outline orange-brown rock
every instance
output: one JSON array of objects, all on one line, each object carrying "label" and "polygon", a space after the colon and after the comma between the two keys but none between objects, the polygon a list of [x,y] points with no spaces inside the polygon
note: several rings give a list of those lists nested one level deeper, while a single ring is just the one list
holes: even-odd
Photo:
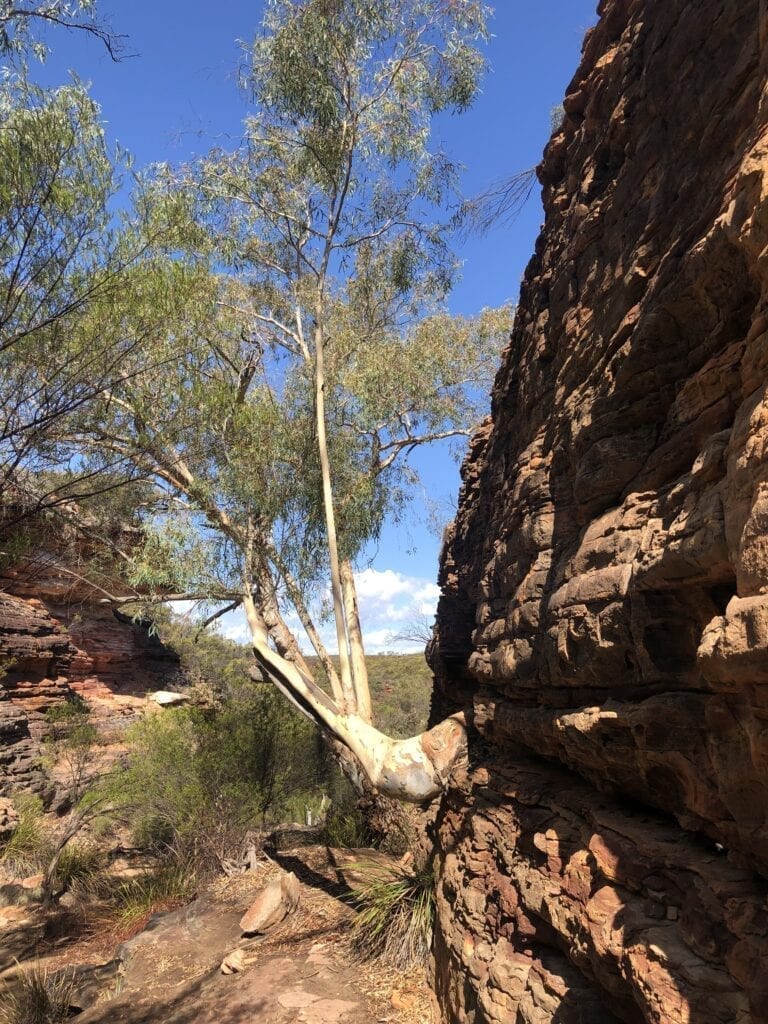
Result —
[{"label": "orange-brown rock", "polygon": [[178,675],[178,656],[148,632],[147,627],[105,604],[101,593],[74,578],[65,566],[48,557],[7,570],[0,576],[0,796],[10,796],[19,791],[31,791],[47,798],[52,792],[52,784],[42,766],[42,742],[46,733],[45,711],[77,694],[90,706],[92,721],[106,733],[118,733],[137,716],[144,704],[147,691],[167,687]]},{"label": "orange-brown rock", "polygon": [[768,7],[763,0],[604,0],[565,101],[565,117],[539,168],[547,217],[524,281],[514,330],[495,384],[491,418],[476,437],[465,465],[463,495],[443,552],[438,636],[433,652],[436,714],[471,703],[478,736],[466,785],[452,794],[435,825],[444,856],[439,902],[438,983],[450,1021],[639,1021],[696,1024],[768,1021],[768,913],[768,241]]}]

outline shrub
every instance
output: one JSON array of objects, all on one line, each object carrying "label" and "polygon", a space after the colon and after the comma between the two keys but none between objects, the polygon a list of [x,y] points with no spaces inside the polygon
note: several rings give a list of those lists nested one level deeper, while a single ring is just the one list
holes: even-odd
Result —
[{"label": "shrub", "polygon": [[219,709],[188,707],[164,711],[146,717],[128,732],[129,764],[106,784],[103,795],[112,805],[123,808],[138,846],[174,849],[183,859],[194,860],[199,869],[218,867],[223,859],[229,859],[241,844],[244,832],[279,817],[287,803],[300,794],[311,800],[320,780],[328,771],[325,752],[319,746],[314,731],[291,710],[279,696],[266,687],[248,688],[227,698]]},{"label": "shrub", "polygon": [[46,723],[52,727],[61,727],[64,732],[70,724],[89,717],[90,709],[87,703],[79,694],[74,693],[61,703],[49,707],[45,713]]},{"label": "shrub", "polygon": [[372,877],[369,883],[352,895],[360,910],[353,926],[352,940],[355,951],[364,959],[382,959],[401,970],[424,961],[431,947],[435,907],[435,884],[432,870],[427,868],[392,878]]},{"label": "shrub", "polygon": [[89,770],[92,762],[92,749],[100,740],[99,730],[89,721],[90,709],[80,696],[75,694],[65,702],[47,709],[46,716],[50,731],[47,741],[51,749],[54,760],[60,760],[66,771],[69,796],[72,803],[76,803],[84,794]]},{"label": "shrub", "polygon": [[69,1018],[69,1009],[75,985],[75,976],[71,971],[53,972],[36,966],[20,973],[17,980],[18,991],[6,991],[0,1004],[0,1024],[61,1024]]},{"label": "shrub", "polygon": [[355,849],[372,846],[372,835],[363,815],[357,808],[348,809],[338,808],[334,806],[328,814],[323,831],[323,842],[330,847]]}]

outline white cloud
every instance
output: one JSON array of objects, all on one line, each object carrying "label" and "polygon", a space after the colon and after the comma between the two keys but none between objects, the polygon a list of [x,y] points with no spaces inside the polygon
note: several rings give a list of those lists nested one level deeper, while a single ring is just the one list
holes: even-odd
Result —
[{"label": "white cloud", "polygon": [[[423,645],[417,641],[396,641],[391,639],[433,618],[440,590],[433,581],[420,577],[407,575],[391,569],[382,570],[367,568],[356,575],[361,621],[367,651],[372,654],[393,651],[402,653],[422,650]],[[248,643],[249,633],[242,611],[237,611],[223,616],[219,623],[221,634],[226,638],[241,643]],[[332,653],[338,651],[333,623],[327,622],[320,625],[319,630],[325,644]],[[301,646],[309,652],[310,646],[299,627],[297,616],[292,613],[285,613],[289,627],[299,629]]]},{"label": "white cloud", "polygon": [[225,624],[221,630],[221,634],[227,639],[240,643],[247,643],[250,638],[248,627],[243,614],[239,612],[234,612],[222,617],[222,620]]},{"label": "white cloud", "polygon": [[419,625],[426,619],[430,619],[434,614],[440,590],[433,581],[421,577],[411,576],[390,569],[382,570],[368,568],[357,575],[357,581],[361,620],[367,649],[371,654],[387,650],[412,651],[421,649],[421,643],[410,641],[393,641],[391,637],[408,631],[414,624]]}]

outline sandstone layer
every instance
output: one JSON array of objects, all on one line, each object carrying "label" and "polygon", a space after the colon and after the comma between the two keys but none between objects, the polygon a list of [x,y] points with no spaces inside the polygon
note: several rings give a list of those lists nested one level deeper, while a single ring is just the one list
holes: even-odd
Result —
[{"label": "sandstone layer", "polygon": [[20,792],[34,792],[48,800],[55,787],[43,766],[47,709],[78,696],[85,701],[105,743],[119,741],[123,729],[141,713],[147,692],[169,687],[179,676],[178,656],[148,632],[147,627],[107,605],[102,594],[54,556],[41,553],[35,559],[0,573],[0,797],[9,797]]},{"label": "sandstone layer", "polygon": [[524,280],[515,327],[494,387],[491,417],[471,444],[457,518],[445,539],[434,666],[436,673],[435,714],[472,705],[476,734],[465,784],[452,792],[434,825],[441,853],[437,985],[450,1022],[641,1021],[699,1024],[768,1021],[768,909],[768,225],[768,5],[762,0],[604,0],[565,101],[565,116],[539,167],[547,219]]}]

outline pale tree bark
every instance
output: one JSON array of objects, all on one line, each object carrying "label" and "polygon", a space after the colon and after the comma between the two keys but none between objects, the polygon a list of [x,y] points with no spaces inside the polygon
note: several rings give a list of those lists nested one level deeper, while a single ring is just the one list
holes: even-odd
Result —
[{"label": "pale tree bark", "polygon": [[354,713],[357,709],[353,682],[342,590],[337,534],[333,501],[327,438],[325,403],[324,345],[322,325],[318,323],[315,329],[315,419],[318,453],[321,471],[324,510],[325,514],[334,616],[339,652],[341,684],[344,698],[344,710],[348,713]]},{"label": "pale tree bark", "polygon": [[243,603],[252,638],[254,653],[262,669],[288,699],[319,728],[341,744],[358,762],[373,788],[381,794],[409,802],[424,803],[436,798],[445,788],[453,768],[466,751],[466,727],[463,713],[454,715],[423,734],[404,740],[393,740],[357,715],[343,714],[332,699],[316,684],[307,670],[272,649],[269,643],[270,631],[263,615],[250,594],[245,594]]},{"label": "pale tree bark", "polygon": [[353,569],[349,560],[345,559],[340,564],[340,574],[345,615],[350,646],[352,677],[358,716],[368,723],[372,723],[372,709],[365,653]]},{"label": "pale tree bark", "polygon": [[284,582],[292,605],[322,665],[337,704],[343,706],[343,693],[338,673],[312,619],[303,597],[300,585],[279,556],[269,539],[261,537],[258,543],[262,544],[277,572]]}]

